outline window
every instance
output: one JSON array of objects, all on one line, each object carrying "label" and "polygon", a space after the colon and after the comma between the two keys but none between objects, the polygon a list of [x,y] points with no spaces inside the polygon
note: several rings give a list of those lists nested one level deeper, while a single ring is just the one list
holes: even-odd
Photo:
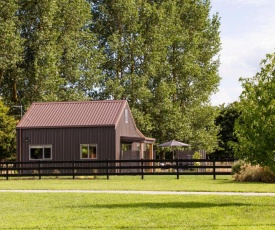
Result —
[{"label": "window", "polygon": [[82,144],[81,147],[81,159],[97,159],[97,147],[96,145],[88,144]]},{"label": "window", "polygon": [[36,146],[30,146],[30,160],[47,160],[52,159],[52,146],[50,145],[38,145]]},{"label": "window", "polygon": [[125,123],[128,123],[128,109],[126,107],[125,112]]}]

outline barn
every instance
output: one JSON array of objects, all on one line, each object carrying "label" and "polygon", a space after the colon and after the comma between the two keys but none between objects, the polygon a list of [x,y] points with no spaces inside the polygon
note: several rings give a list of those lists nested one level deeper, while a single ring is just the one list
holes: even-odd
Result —
[{"label": "barn", "polygon": [[41,102],[33,103],[23,117],[16,127],[17,149],[17,160],[23,162],[43,160],[44,161],[98,160],[143,159],[154,159],[153,148],[154,138],[145,137],[137,128],[127,101],[125,100],[102,100],[100,101],[53,102]]}]

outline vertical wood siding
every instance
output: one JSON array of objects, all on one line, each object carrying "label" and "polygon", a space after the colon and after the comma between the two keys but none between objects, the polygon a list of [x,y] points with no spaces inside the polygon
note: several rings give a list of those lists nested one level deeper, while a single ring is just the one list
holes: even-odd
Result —
[{"label": "vertical wood siding", "polygon": [[139,137],[141,136],[137,133],[136,128],[132,119],[132,116],[130,116],[130,110],[127,106],[129,114],[128,117],[128,123],[125,123],[125,114],[123,110],[122,116],[121,116],[116,129],[116,158],[119,159],[121,158],[121,144],[120,137],[123,136],[135,137]]},{"label": "vertical wood siding", "polygon": [[52,160],[60,161],[61,160],[80,160],[80,144],[97,144],[97,159],[102,160],[110,159],[111,160],[120,160],[121,143],[120,136],[137,137],[141,137],[137,131],[128,106],[127,106],[129,114],[127,123],[125,123],[125,116],[124,109],[116,126],[86,127],[75,127],[53,128],[29,128],[17,129],[17,155],[19,161],[29,161],[29,145],[52,145]]},{"label": "vertical wood siding", "polygon": [[[115,127],[99,127],[85,128],[77,127],[75,128],[54,128],[32,129],[27,129],[17,130],[17,152],[18,160],[23,161],[29,161],[29,145],[52,145],[52,160],[80,160],[80,144],[97,144],[97,159],[103,160],[108,159],[115,159]],[[19,159],[20,151],[21,147],[21,151],[22,157]]]}]

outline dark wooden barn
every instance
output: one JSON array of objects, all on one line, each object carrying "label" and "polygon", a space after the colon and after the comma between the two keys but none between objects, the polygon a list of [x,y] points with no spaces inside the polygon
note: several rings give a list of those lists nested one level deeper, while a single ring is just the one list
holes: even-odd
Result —
[{"label": "dark wooden barn", "polygon": [[105,101],[62,102],[53,102],[33,103],[17,126],[16,130],[17,134],[17,157],[18,161],[32,161],[43,160],[52,161],[91,160],[104,160],[108,159],[112,160],[127,159],[153,159],[153,144],[155,139],[145,137],[137,128],[128,104],[126,100],[109,100]]}]

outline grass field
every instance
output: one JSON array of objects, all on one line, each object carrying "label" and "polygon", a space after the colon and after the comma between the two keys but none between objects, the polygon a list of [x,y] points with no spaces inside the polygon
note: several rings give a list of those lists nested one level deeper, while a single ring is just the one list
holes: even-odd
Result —
[{"label": "grass field", "polygon": [[[98,194],[76,193],[33,193],[1,193],[0,198],[1,205],[0,224],[0,229],[130,229],[275,229],[275,197],[204,195],[155,195],[121,194]],[[249,183],[239,183],[232,181],[231,177],[220,177],[216,180],[206,176],[199,177],[195,176],[182,177],[178,180],[170,176],[162,177],[146,177],[143,181],[138,177],[111,177],[109,181],[105,179],[87,180],[22,180],[0,180],[0,189],[50,189],[115,190],[143,190],[186,191],[230,191],[253,192],[275,192],[275,184]]]},{"label": "grass field", "polygon": [[104,194],[83,194],[73,193],[35,194],[36,193],[25,194],[5,193],[1,195],[1,211],[0,215],[1,223],[1,229],[275,229],[275,201],[274,197],[265,197],[215,196],[211,195],[207,196],[199,196],[189,195],[185,196],[175,195],[138,195]]},{"label": "grass field", "polygon": [[114,176],[107,180],[106,178],[71,180],[72,179],[65,180],[53,179],[51,180],[47,179],[37,180],[39,179],[31,180],[6,180],[4,179],[0,180],[0,189],[50,189],[59,190],[66,189],[70,190],[74,189],[89,190],[138,190],[151,191],[149,190],[158,191],[203,191],[246,192],[275,192],[275,184],[261,183],[249,183],[247,182],[243,183],[234,181],[231,176],[218,176],[216,180],[213,180],[212,176],[182,176],[177,180],[175,176],[146,176],[143,181],[140,176]]}]

